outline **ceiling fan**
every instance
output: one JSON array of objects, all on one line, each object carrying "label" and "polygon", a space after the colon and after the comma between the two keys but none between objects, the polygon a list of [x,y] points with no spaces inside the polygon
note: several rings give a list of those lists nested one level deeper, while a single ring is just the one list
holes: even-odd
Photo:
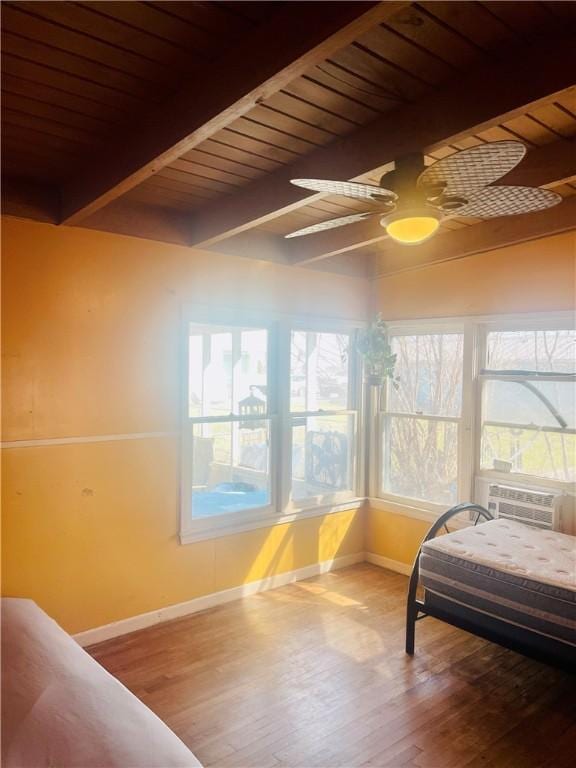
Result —
[{"label": "ceiling fan", "polygon": [[314,224],[285,235],[286,238],[298,237],[350,224],[378,216],[388,235],[397,242],[406,245],[417,245],[429,239],[437,230],[441,221],[453,216],[487,218],[521,214],[543,210],[560,203],[563,197],[552,191],[536,187],[516,186],[492,186],[494,182],[507,174],[522,160],[526,153],[526,145],[517,141],[501,141],[479,145],[453,154],[425,168],[423,154],[410,154],[395,160],[395,169],[381,177],[380,186],[354,182],[311,179],[293,179],[290,183],[313,191],[365,200],[377,205],[371,210]]}]

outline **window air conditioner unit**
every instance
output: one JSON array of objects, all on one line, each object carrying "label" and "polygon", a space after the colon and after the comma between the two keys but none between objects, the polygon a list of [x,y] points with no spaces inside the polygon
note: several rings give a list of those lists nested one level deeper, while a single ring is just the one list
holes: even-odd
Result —
[{"label": "window air conditioner unit", "polygon": [[514,520],[536,527],[549,530],[560,530],[560,513],[564,495],[549,489],[529,487],[523,487],[490,480],[483,478],[476,478],[476,497],[480,505],[484,507],[496,518],[504,518]]}]

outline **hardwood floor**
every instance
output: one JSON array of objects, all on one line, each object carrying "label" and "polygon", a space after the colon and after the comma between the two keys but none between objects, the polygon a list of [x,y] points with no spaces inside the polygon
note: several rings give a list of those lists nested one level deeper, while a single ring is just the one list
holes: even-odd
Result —
[{"label": "hardwood floor", "polygon": [[251,597],[94,646],[89,652],[165,721],[185,741],[204,765],[226,768],[290,766],[294,768],[350,768],[358,766],[438,768],[526,768],[562,768],[574,765],[576,746],[576,679],[429,618],[417,624],[417,655],[411,660],[403,651],[406,578],[366,563]]}]

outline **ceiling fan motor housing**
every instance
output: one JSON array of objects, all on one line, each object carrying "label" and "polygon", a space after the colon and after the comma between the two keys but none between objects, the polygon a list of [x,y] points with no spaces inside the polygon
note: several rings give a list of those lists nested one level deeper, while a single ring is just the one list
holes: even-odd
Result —
[{"label": "ceiling fan motor housing", "polygon": [[427,205],[446,213],[455,211],[464,206],[468,203],[468,199],[461,195],[446,194],[446,182],[436,181],[426,184],[418,183],[425,168],[424,159],[422,153],[413,153],[399,158],[395,161],[395,170],[384,175],[379,182],[381,186],[394,191],[399,197],[395,210],[419,208]]},{"label": "ceiling fan motor housing", "polygon": [[[394,166],[394,170],[387,173],[380,180],[380,185],[395,192],[398,197],[413,198],[417,191],[417,182],[419,177],[425,168],[423,155],[420,153],[411,153],[395,159]],[[412,202],[417,202],[414,198]]]},{"label": "ceiling fan motor housing", "polygon": [[[423,155],[419,153],[413,153],[396,158],[394,170],[384,175],[380,181],[380,185],[395,192],[398,197],[393,211],[386,211],[380,220],[380,224],[385,228],[393,222],[412,217],[432,216],[439,220],[439,215],[431,208],[429,202],[430,190],[418,185],[418,180],[425,168]],[[442,187],[436,187],[433,191],[433,195],[437,197],[442,195]]]}]

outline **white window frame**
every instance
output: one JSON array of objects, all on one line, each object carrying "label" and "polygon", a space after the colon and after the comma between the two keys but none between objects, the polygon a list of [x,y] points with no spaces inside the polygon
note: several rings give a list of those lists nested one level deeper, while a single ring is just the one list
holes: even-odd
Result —
[{"label": "white window frame", "polygon": [[290,335],[292,331],[320,333],[336,333],[350,336],[351,341],[350,348],[349,377],[348,385],[350,402],[349,407],[345,409],[306,411],[290,411],[290,359],[288,363],[288,384],[286,416],[287,416],[286,429],[282,430],[285,439],[284,450],[284,487],[290,490],[292,485],[291,446],[292,424],[294,418],[341,416],[354,416],[355,422],[352,469],[354,480],[352,491],[341,491],[331,494],[328,502],[320,497],[311,497],[300,500],[294,500],[289,496],[284,500],[289,512],[295,513],[304,510],[342,504],[362,500],[366,495],[363,482],[364,466],[362,407],[361,368],[360,360],[354,344],[354,333],[360,325],[356,324],[346,324],[336,321],[306,321],[296,318],[290,324],[287,342],[290,346]]},{"label": "white window frame", "polygon": [[466,479],[460,470],[467,455],[466,449],[470,427],[467,405],[471,399],[471,394],[468,390],[465,374],[467,348],[466,339],[471,330],[463,319],[448,319],[396,322],[387,324],[390,337],[425,334],[463,334],[462,410],[459,416],[437,416],[426,414],[420,415],[391,412],[386,409],[389,386],[383,387],[380,403],[375,420],[377,435],[373,443],[376,455],[376,484],[374,488],[377,498],[390,501],[401,507],[411,507],[436,514],[446,509],[445,505],[383,491],[383,438],[386,421],[390,416],[421,418],[429,421],[455,423],[458,427],[458,497],[466,492]]},{"label": "white window frame", "polygon": [[[486,478],[509,483],[547,488],[561,492],[569,492],[574,493],[574,483],[567,482],[521,473],[512,472],[506,473],[491,469],[481,469],[481,439],[483,388],[490,377],[483,376],[478,369],[477,378],[477,395],[475,401],[475,422],[477,426],[477,438],[475,442],[474,468],[476,477]],[[482,324],[479,348],[480,369],[485,368],[487,341],[488,333],[496,331],[551,331],[568,328],[576,328],[576,319],[573,313],[560,313],[552,315],[520,317],[515,320],[508,318],[494,318],[487,320]],[[576,381],[576,377],[569,379],[563,377],[562,381]]]},{"label": "white window frame", "polygon": [[[351,334],[365,323],[315,317],[245,311],[227,308],[216,310],[212,308],[184,307],[182,314],[182,335],[180,355],[182,366],[180,466],[180,543],[185,544],[290,522],[299,519],[360,507],[366,499],[363,441],[364,430],[359,359],[357,353],[350,359],[350,374],[354,389],[353,396],[356,405],[355,486],[352,493],[335,493],[328,502],[314,497],[293,503],[290,496],[292,478],[291,457],[290,366],[290,343],[292,330]],[[270,420],[270,504],[264,507],[234,512],[203,518],[194,518],[191,513],[192,463],[192,428],[194,424],[212,421],[244,421],[247,417],[233,416],[224,418],[190,417],[188,400],[189,384],[189,346],[190,326],[195,324],[209,326],[266,328],[268,332],[268,413],[265,418]],[[345,414],[351,411],[323,411],[296,414],[302,416]]]},{"label": "white window frame", "polygon": [[[417,333],[464,332],[463,358],[462,407],[458,437],[459,441],[458,460],[458,496],[460,501],[475,500],[475,478],[484,477],[529,486],[541,487],[572,494],[576,492],[575,484],[513,472],[507,473],[480,469],[482,389],[483,381],[479,371],[485,367],[487,334],[491,331],[508,330],[553,330],[576,327],[576,318],[573,312],[540,313],[443,318],[425,318],[416,320],[392,321],[387,324],[391,335]],[[444,505],[383,492],[382,438],[384,425],[386,394],[384,390],[379,406],[375,403],[377,417],[372,420],[373,428],[370,438],[371,453],[370,462],[370,503],[375,507],[426,520],[434,519],[448,508]]]}]

